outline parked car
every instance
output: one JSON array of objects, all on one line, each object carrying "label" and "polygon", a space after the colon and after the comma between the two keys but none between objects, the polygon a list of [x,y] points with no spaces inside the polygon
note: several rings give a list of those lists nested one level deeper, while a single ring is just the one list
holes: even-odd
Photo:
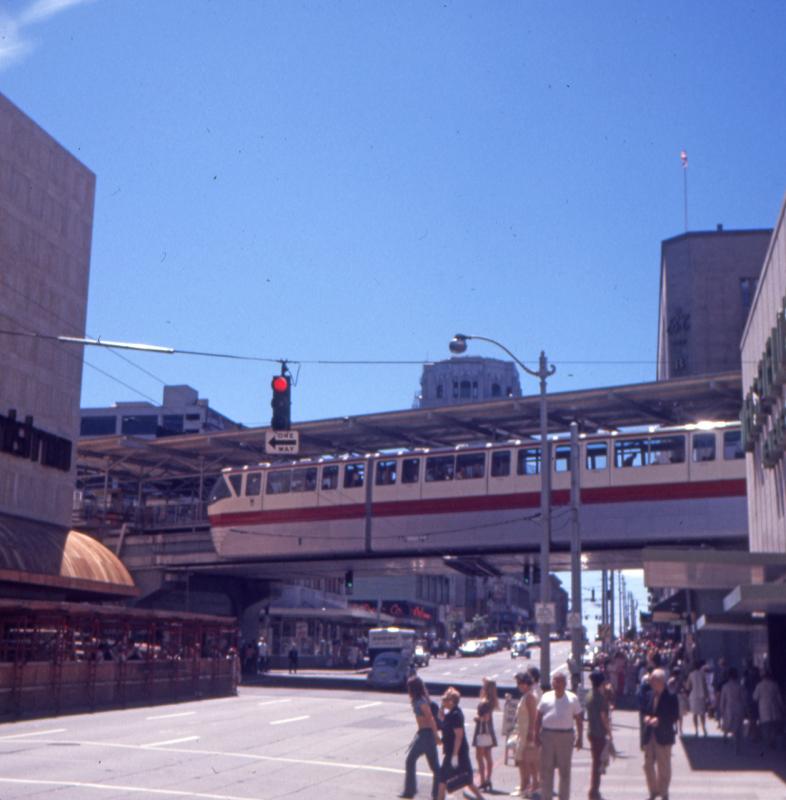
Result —
[{"label": "parked car", "polygon": [[531,651],[527,642],[525,639],[520,639],[513,642],[511,646],[510,653],[511,658],[514,659],[518,657],[531,658]]},{"label": "parked car", "polygon": [[487,637],[483,640],[485,644],[488,653],[494,652],[498,652],[501,648],[501,643],[499,639],[495,634],[491,636]]},{"label": "parked car", "polygon": [[376,656],[368,676],[368,683],[375,688],[382,688],[399,689],[404,687],[410,674],[411,665],[408,657],[396,652],[383,652]]},{"label": "parked car", "polygon": [[425,644],[421,643],[416,645],[413,656],[413,662],[416,667],[427,667],[429,664],[431,655]]},{"label": "parked car", "polygon": [[480,640],[469,640],[461,645],[459,649],[460,655],[464,657],[479,656],[487,654],[486,647]]},{"label": "parked car", "polygon": [[494,636],[498,641],[501,649],[509,648],[512,642],[510,634],[503,632],[494,634]]}]

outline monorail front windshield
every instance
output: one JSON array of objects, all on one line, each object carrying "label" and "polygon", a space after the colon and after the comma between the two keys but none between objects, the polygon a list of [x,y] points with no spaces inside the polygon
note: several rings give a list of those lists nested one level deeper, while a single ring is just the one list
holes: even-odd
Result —
[{"label": "monorail front windshield", "polygon": [[232,497],[232,494],[225,476],[221,474],[216,481],[210,493],[208,502],[212,503]]}]

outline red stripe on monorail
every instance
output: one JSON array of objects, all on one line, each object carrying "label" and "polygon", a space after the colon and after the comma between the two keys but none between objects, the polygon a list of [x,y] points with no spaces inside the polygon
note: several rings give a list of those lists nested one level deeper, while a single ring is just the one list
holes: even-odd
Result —
[{"label": "red stripe on monorail", "polygon": [[[584,504],[618,503],[649,501],[690,500],[746,496],[746,483],[744,479],[729,480],[589,488],[582,489],[581,497]],[[538,492],[423,499],[411,501],[374,502],[372,515],[379,518],[386,517],[509,510],[539,507],[540,499]],[[254,524],[259,525],[267,524],[362,519],[365,515],[365,503],[342,505],[226,513],[210,515],[211,525],[219,527]],[[569,490],[554,490],[552,494],[552,505],[563,506],[569,504]]]}]

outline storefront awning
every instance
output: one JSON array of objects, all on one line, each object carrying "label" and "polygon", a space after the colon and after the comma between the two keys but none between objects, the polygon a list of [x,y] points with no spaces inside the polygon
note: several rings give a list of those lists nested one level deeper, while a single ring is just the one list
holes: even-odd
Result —
[{"label": "storefront awning", "polygon": [[777,613],[786,615],[786,583],[780,582],[752,585],[737,585],[724,599],[724,609],[729,612]]},{"label": "storefront awning", "polygon": [[776,580],[786,574],[786,555],[770,553],[754,553],[738,550],[725,550],[666,548],[644,548],[643,555],[645,586],[652,588],[730,589],[740,585],[762,584]]},{"label": "storefront awning", "polygon": [[738,613],[727,613],[723,614],[706,614],[699,617],[696,624],[697,631],[736,631],[749,632],[758,627],[766,627],[765,621],[750,614]]},{"label": "storefront awning", "polygon": [[393,624],[396,620],[388,614],[376,614],[365,609],[356,607],[340,608],[309,608],[287,607],[270,607],[269,616],[302,619],[312,619],[330,622],[337,622],[375,625],[379,624],[385,626]]}]

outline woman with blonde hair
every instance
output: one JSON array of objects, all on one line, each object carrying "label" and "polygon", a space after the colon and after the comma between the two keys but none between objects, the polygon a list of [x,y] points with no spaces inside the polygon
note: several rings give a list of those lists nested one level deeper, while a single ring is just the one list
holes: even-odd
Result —
[{"label": "woman with blonde hair", "polygon": [[492,792],[492,785],[491,781],[493,766],[492,749],[498,745],[494,727],[493,712],[499,710],[499,702],[496,682],[488,678],[484,678],[479,696],[480,700],[475,719],[475,728],[473,738],[473,746],[475,747],[480,779],[480,789]]}]

